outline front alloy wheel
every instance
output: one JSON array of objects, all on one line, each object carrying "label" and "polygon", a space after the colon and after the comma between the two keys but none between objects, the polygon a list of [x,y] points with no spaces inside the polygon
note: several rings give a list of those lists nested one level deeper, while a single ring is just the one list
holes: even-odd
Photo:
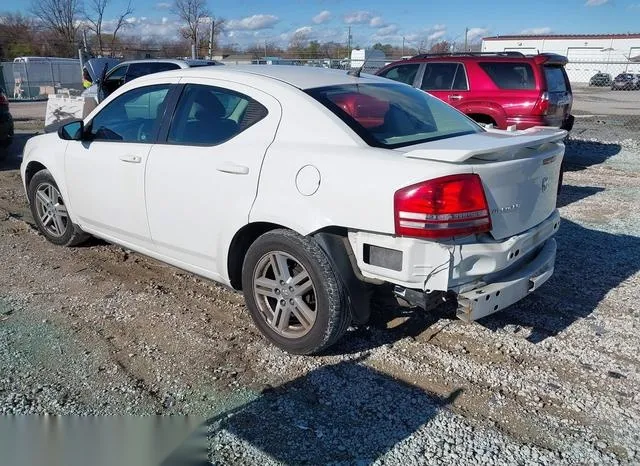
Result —
[{"label": "front alloy wheel", "polygon": [[64,246],[72,246],[82,243],[90,236],[85,233],[71,221],[65,203],[58,186],[50,172],[46,169],[37,172],[29,182],[28,191],[31,212],[38,230],[52,243]]},{"label": "front alloy wheel", "polygon": [[56,186],[48,182],[45,182],[37,186],[35,199],[36,209],[39,221],[46,232],[50,235],[57,238],[61,237],[65,233],[69,221],[67,211],[61,195]]}]

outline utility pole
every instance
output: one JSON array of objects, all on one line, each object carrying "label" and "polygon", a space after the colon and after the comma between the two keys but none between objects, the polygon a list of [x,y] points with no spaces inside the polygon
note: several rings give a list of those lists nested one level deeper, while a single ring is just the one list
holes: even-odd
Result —
[{"label": "utility pole", "polygon": [[212,55],[213,51],[214,29],[214,26],[215,22],[213,18],[210,18],[210,27],[209,48],[209,59],[211,60],[213,59]]},{"label": "utility pole", "polygon": [[86,28],[84,28],[83,31],[83,40],[84,50],[85,54],[88,50],[87,43],[87,35]]},{"label": "utility pole", "polygon": [[264,57],[266,63],[267,51],[267,41],[265,38],[264,43]]},{"label": "utility pole", "polygon": [[402,40],[402,50],[401,57],[404,57],[405,53],[405,38],[403,35]]},{"label": "utility pole", "polygon": [[348,57],[350,60],[351,56],[351,42],[352,38],[351,31],[351,26],[349,26],[348,29]]},{"label": "utility pole", "polygon": [[464,48],[464,52],[467,52],[468,50],[468,35],[469,27],[465,28],[465,35]]}]

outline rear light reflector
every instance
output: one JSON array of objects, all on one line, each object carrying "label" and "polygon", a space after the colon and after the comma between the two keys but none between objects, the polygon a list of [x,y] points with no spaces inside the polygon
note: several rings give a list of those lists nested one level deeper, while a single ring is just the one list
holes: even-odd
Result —
[{"label": "rear light reflector", "polygon": [[9,102],[5,94],[4,93],[0,93],[0,105],[8,105],[9,103]]},{"label": "rear light reflector", "polygon": [[539,98],[534,106],[533,110],[533,114],[538,115],[546,115],[549,109],[549,95],[547,92],[543,92]]},{"label": "rear light reflector", "polygon": [[462,174],[437,178],[400,189],[395,193],[394,200],[395,228],[397,235],[432,238],[442,238],[487,232],[491,230],[491,221],[488,206],[480,177],[475,174]]}]

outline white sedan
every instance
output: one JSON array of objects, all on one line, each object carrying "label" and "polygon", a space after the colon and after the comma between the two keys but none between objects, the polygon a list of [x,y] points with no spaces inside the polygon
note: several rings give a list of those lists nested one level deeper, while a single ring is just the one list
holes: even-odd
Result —
[{"label": "white sedan", "polygon": [[184,69],[141,77],[117,90],[82,121],[69,122],[57,132],[30,138],[25,148],[21,172],[33,215],[41,233],[54,244],[73,246],[94,235],[242,291],[256,326],[276,345],[295,354],[318,353],[337,341],[351,324],[363,324],[369,319],[371,290],[385,283],[392,283],[394,295],[408,304],[426,307],[448,296],[458,299],[458,316],[469,322],[509,306],[539,287],[553,273],[556,245],[552,237],[560,223],[555,201],[566,132],[547,128],[513,131],[485,130],[445,103],[407,85],[372,76],[354,76],[338,70],[282,66],[239,66]]}]

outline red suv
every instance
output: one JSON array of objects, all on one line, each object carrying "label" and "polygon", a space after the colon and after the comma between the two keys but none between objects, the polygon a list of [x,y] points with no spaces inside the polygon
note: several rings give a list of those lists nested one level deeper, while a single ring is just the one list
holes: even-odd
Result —
[{"label": "red suv", "polygon": [[554,54],[542,54],[527,56],[519,52],[503,52],[499,53],[470,53],[426,54],[389,64],[375,74],[408,84],[425,91],[450,104],[480,123],[488,123],[503,129],[514,124],[518,130],[538,125],[559,127],[571,131],[574,119],[570,112],[573,98],[569,81],[564,68],[568,58]]}]

